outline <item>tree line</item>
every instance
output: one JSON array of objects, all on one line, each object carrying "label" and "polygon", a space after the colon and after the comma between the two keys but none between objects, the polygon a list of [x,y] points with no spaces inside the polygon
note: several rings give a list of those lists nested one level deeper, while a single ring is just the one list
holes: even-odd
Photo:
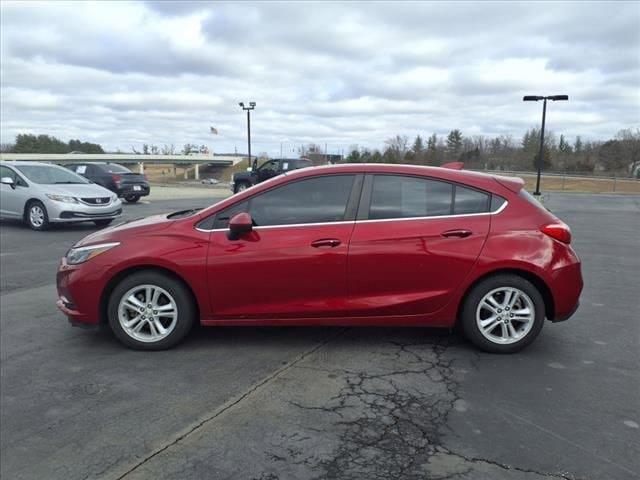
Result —
[{"label": "tree line", "polygon": [[[465,163],[465,168],[475,169],[527,171],[536,169],[540,143],[540,128],[533,127],[527,130],[521,139],[517,140],[510,135],[503,135],[491,138],[480,135],[464,136],[459,129],[452,130],[445,136],[439,136],[434,133],[424,139],[421,135],[417,135],[411,144],[407,135],[397,135],[386,140],[382,149],[360,148],[356,145],[350,147],[345,161],[349,163],[403,163],[438,166],[448,162],[461,161]],[[636,166],[640,164],[640,129],[622,129],[612,139],[605,141],[585,141],[579,135],[570,143],[562,133],[558,138],[553,132],[546,131],[543,152],[543,169],[561,172],[578,172],[582,173],[605,172],[620,174],[629,174],[638,170]]]},{"label": "tree line", "polygon": [[14,144],[3,144],[0,150],[4,153],[32,153],[55,154],[62,154],[74,152],[80,152],[90,154],[96,154],[105,153],[101,145],[89,142],[85,142],[75,139],[65,142],[55,137],[47,135],[21,134],[17,134]]}]

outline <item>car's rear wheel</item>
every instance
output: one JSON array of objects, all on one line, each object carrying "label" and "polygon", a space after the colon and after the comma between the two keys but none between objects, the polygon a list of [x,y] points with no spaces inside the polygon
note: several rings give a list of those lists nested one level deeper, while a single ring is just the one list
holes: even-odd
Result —
[{"label": "car's rear wheel", "polygon": [[465,336],[473,343],[484,351],[495,353],[512,353],[522,349],[534,341],[540,332],[544,323],[545,313],[545,305],[541,294],[533,284],[524,278],[517,275],[506,274],[490,277],[480,282],[470,291],[463,305],[461,321]]},{"label": "car's rear wheel", "polygon": [[129,203],[133,203],[137,202],[140,198],[140,196],[138,195],[127,195],[123,198]]},{"label": "car's rear wheel", "polygon": [[39,231],[46,230],[49,226],[49,220],[47,210],[43,203],[38,200],[32,200],[27,206],[25,214],[25,220],[31,229]]},{"label": "car's rear wheel", "polygon": [[99,227],[105,227],[111,224],[113,220],[114,219],[102,219],[98,220],[94,220],[94,224]]},{"label": "car's rear wheel", "polygon": [[111,328],[118,339],[128,347],[140,350],[160,350],[172,347],[184,338],[192,327],[196,311],[191,293],[183,283],[165,274],[154,271],[142,271],[128,276],[116,286],[111,295],[108,306],[108,320]]}]

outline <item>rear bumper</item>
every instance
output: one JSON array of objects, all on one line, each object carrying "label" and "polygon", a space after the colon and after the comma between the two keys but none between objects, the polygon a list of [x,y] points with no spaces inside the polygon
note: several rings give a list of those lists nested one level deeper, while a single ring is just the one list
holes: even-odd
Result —
[{"label": "rear bumper", "polygon": [[[141,196],[148,196],[150,193],[150,186],[147,184],[123,184],[116,192],[119,197],[123,197],[131,195]],[[134,186],[135,187],[140,187],[140,190],[135,190]]]},{"label": "rear bumper", "polygon": [[553,271],[550,285],[554,301],[555,310],[554,315],[551,319],[554,322],[560,322],[569,319],[577,310],[579,306],[579,300],[583,287],[583,282],[580,263],[578,259],[576,262]]}]

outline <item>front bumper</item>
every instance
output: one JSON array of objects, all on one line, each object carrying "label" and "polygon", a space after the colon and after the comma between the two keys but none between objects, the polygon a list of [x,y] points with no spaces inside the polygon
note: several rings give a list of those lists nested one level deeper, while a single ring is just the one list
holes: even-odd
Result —
[{"label": "front bumper", "polygon": [[50,201],[46,206],[50,222],[76,222],[106,219],[112,219],[120,217],[122,213],[122,202],[118,200],[105,205],[89,205],[81,203],[77,204]]},{"label": "front bumper", "polygon": [[56,276],[56,283],[58,298],[56,305],[67,317],[72,325],[95,326],[100,325],[100,315],[99,308],[101,297],[104,287],[104,280],[102,274],[103,269],[93,265],[89,262],[77,265],[68,265],[65,258],[62,258]]}]

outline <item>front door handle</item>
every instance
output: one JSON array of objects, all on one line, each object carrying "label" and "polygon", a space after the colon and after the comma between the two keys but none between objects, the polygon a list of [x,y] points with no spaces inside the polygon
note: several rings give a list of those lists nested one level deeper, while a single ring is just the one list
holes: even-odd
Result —
[{"label": "front door handle", "polygon": [[453,237],[464,238],[469,236],[473,233],[469,230],[463,229],[452,229],[454,230],[449,230],[442,233],[442,236],[447,237]]},{"label": "front door handle", "polygon": [[336,239],[319,239],[319,240],[312,241],[311,246],[315,248],[326,248],[324,247],[333,248],[338,246],[341,244],[340,240]]}]

